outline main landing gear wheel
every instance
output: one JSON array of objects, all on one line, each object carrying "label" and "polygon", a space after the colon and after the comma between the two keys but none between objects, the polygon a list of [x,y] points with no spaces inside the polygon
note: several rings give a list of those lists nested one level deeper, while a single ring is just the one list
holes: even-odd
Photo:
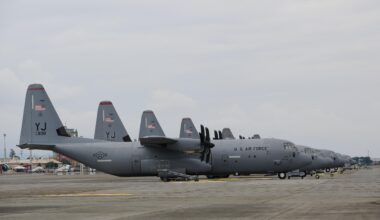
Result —
[{"label": "main landing gear wheel", "polygon": [[326,170],[325,168],[326,172],[330,172],[330,168],[326,168]]},{"label": "main landing gear wheel", "polygon": [[160,179],[164,182],[169,182],[171,180],[169,178],[165,177],[160,177]]},{"label": "main landing gear wheel", "polygon": [[278,174],[279,179],[285,179],[287,176],[287,174],[283,172],[279,173]]},{"label": "main landing gear wheel", "polygon": [[316,176],[315,174],[315,178],[318,179],[321,177],[317,174]]},{"label": "main landing gear wheel", "polygon": [[210,179],[224,178],[228,178],[229,176],[229,174],[225,174],[227,175],[206,175],[207,178]]}]

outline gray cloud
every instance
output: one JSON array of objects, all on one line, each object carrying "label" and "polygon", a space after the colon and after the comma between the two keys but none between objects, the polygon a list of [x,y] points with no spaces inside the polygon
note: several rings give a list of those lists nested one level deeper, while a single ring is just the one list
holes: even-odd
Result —
[{"label": "gray cloud", "polygon": [[44,84],[62,120],[70,127],[78,128],[82,136],[93,137],[97,105],[100,100],[112,100],[132,136],[137,137],[141,112],[145,109],[155,110],[163,128],[168,136],[177,136],[181,117],[191,116],[197,124],[204,123],[214,129],[230,126],[235,134],[251,135],[259,132],[262,136],[285,138],[298,143],[355,155],[366,154],[368,149],[373,156],[380,157],[378,128],[380,107],[380,67],[378,63],[380,59],[380,3],[371,0],[361,1],[293,1],[193,1],[189,2],[163,1],[67,1],[60,2],[40,1],[0,1],[0,101],[2,110],[0,116],[0,132],[8,134],[8,143],[13,146],[18,142],[25,91],[28,84],[38,82]]}]

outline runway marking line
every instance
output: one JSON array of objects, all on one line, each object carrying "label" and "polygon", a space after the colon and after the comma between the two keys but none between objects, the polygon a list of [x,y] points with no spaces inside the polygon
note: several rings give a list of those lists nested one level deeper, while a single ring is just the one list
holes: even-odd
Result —
[{"label": "runway marking line", "polygon": [[74,194],[55,194],[43,195],[46,197],[117,197],[130,196],[133,194],[125,193],[78,193]]},{"label": "runway marking line", "polygon": [[238,181],[241,179],[237,178],[222,178],[218,179],[201,179],[198,181],[173,181],[170,183],[221,183],[229,181]]}]

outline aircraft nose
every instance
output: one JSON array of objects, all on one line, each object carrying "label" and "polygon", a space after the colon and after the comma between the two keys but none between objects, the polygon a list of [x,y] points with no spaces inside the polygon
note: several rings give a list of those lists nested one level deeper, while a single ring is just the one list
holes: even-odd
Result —
[{"label": "aircraft nose", "polygon": [[297,154],[297,155],[298,156],[294,157],[296,161],[297,167],[298,165],[297,169],[300,168],[310,165],[312,163],[312,159],[311,155],[306,154],[306,153],[298,148],[296,148]]},{"label": "aircraft nose", "polygon": [[300,153],[300,162],[302,165],[300,166],[306,166],[311,164],[313,160],[312,156],[310,155],[305,154],[307,153],[301,152]]}]

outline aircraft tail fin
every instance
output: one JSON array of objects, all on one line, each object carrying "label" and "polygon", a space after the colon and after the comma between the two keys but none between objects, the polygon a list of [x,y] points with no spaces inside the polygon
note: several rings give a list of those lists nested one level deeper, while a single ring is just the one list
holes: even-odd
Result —
[{"label": "aircraft tail fin", "polygon": [[101,101],[99,104],[95,131],[94,138],[97,139],[109,141],[124,142],[131,142],[131,139],[124,126],[111,101]]},{"label": "aircraft tail fin", "polygon": [[185,138],[200,139],[199,134],[192,121],[190,118],[183,118],[181,123],[180,138]]},{"label": "aircraft tail fin", "polygon": [[222,133],[223,140],[224,139],[235,139],[234,134],[233,136],[232,132],[230,128],[223,128]]},{"label": "aircraft tail fin", "polygon": [[154,136],[161,137],[165,137],[165,135],[153,111],[148,110],[143,112],[141,120],[139,137],[140,139],[145,137]]},{"label": "aircraft tail fin", "polygon": [[52,146],[52,143],[56,143],[58,139],[63,138],[70,137],[62,123],[44,88],[41,84],[30,84],[27,90],[25,101],[21,133],[20,138],[20,145],[33,145],[37,144],[41,145],[45,145],[45,147]]}]

